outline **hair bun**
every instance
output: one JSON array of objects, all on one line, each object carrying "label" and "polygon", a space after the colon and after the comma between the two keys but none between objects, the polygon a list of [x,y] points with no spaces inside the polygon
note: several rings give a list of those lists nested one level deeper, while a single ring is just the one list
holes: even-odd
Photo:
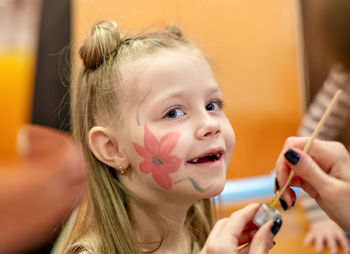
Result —
[{"label": "hair bun", "polygon": [[113,21],[109,20],[105,20],[98,23],[94,26],[89,37],[82,46],[79,51],[81,59],[82,59],[86,69],[90,70],[94,70],[98,68],[113,52],[117,51],[121,43],[121,40],[117,24]]},{"label": "hair bun", "polygon": [[170,25],[171,26],[167,26],[165,29],[165,31],[166,31],[170,34],[176,37],[181,38],[182,38],[182,33],[180,29],[176,26]]}]

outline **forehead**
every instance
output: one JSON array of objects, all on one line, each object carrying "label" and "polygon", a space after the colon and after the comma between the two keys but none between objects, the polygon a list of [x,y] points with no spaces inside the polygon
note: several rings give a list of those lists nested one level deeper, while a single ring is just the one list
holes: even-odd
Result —
[{"label": "forehead", "polygon": [[148,55],[128,64],[124,65],[121,70],[127,89],[130,98],[135,102],[135,100],[142,100],[148,95],[163,90],[170,90],[183,89],[184,84],[190,85],[191,84],[205,81],[210,83],[214,88],[218,88],[214,76],[208,63],[204,56],[199,50],[183,48],[184,49],[163,49],[154,54]]}]

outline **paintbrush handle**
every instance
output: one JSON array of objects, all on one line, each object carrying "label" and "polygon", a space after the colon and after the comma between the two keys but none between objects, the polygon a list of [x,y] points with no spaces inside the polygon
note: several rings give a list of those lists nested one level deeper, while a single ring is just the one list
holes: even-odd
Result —
[{"label": "paintbrush handle", "polygon": [[[331,112],[331,111],[336,103],[337,103],[339,96],[342,92],[342,90],[338,90],[332,99],[326,110],[322,116],[311,136],[307,143],[306,144],[303,150],[303,152],[307,153],[309,151],[314,140],[318,135],[320,131]],[[287,180],[286,182],[280,191],[277,191],[275,196],[269,206],[272,208],[274,207],[278,199],[282,196],[286,189],[289,185],[295,173],[295,172],[291,170]]]}]

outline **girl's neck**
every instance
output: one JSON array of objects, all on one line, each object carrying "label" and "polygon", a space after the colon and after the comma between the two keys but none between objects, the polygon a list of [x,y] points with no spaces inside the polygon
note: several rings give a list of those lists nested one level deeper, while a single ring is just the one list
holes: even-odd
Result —
[{"label": "girl's neck", "polygon": [[[147,213],[146,209],[135,205],[131,205],[131,213],[133,226],[137,241],[145,244],[141,244],[141,248],[148,251],[156,249],[160,242],[161,241],[159,248],[154,253],[191,253],[191,239],[190,234],[184,223],[186,218],[187,212],[189,207],[161,207],[157,206],[156,212]],[[151,216],[147,215],[151,213]]]}]

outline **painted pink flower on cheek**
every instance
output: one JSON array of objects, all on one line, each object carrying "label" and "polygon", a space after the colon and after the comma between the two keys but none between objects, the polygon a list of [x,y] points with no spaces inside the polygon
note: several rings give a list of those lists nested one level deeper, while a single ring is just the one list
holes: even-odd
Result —
[{"label": "painted pink flower on cheek", "polygon": [[176,145],[178,141],[180,136],[180,132],[170,132],[165,135],[161,138],[159,142],[156,138],[151,132],[145,124],[144,133],[144,148],[137,143],[133,142],[134,147],[137,153],[145,159],[140,163],[139,167],[141,171],[146,174],[148,173],[152,173],[152,175],[157,184],[164,188],[169,190],[172,188],[173,182],[169,174],[177,171],[182,163],[181,159],[177,157],[170,154]]}]

